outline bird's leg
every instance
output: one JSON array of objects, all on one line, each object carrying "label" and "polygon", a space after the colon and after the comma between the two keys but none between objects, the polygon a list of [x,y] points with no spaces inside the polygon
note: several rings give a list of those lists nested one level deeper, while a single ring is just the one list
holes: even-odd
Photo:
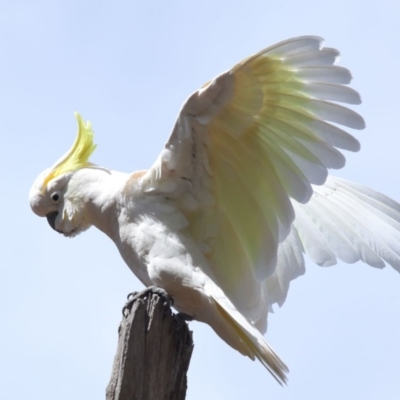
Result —
[{"label": "bird's leg", "polygon": [[187,326],[187,323],[193,320],[194,318],[188,314],[181,312],[179,312],[173,316],[178,328],[182,328],[183,326]]},{"label": "bird's leg", "polygon": [[179,312],[175,315],[179,318],[180,318],[185,321],[193,321],[194,318],[190,315],[182,312]]},{"label": "bird's leg", "polygon": [[141,291],[136,291],[128,294],[127,299],[128,300],[124,306],[122,310],[122,314],[126,317],[129,313],[135,301],[140,298],[146,298],[149,294],[153,293],[158,295],[163,301],[163,305],[173,306],[174,302],[173,300],[164,289],[156,286],[151,286]]}]

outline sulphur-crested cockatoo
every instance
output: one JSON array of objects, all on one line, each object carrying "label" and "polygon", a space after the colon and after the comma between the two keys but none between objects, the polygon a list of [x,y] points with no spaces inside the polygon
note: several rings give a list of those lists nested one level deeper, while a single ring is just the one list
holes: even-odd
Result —
[{"label": "sulphur-crested cockatoo", "polygon": [[125,261],[145,286],[159,286],[169,294],[177,310],[210,325],[219,336],[240,353],[261,362],[279,382],[285,382],[287,368],[264,339],[268,313],[274,303],[281,305],[285,301],[290,281],[304,273],[304,253],[319,265],[328,266],[336,263],[338,258],[350,264],[359,260],[378,268],[388,263],[400,272],[400,205],[383,195],[357,184],[329,176],[327,169],[344,167],[345,159],[339,149],[358,151],[360,142],[337,125],[358,129],[364,129],[364,121],[358,114],[338,103],[360,104],[359,94],[347,86],[352,78],[348,70],[335,65],[339,53],[335,49],[322,47],[322,38],[307,36],[286,40],[249,57],[204,85],[189,97],[182,107],[172,134],[150,170],[131,173],[116,172],[88,162],[95,147],[91,125],[78,116],[78,135],[71,149],[51,167],[39,175],[30,192],[30,204],[35,213],[47,219],[52,228],[70,238],[94,225],[113,240]]}]

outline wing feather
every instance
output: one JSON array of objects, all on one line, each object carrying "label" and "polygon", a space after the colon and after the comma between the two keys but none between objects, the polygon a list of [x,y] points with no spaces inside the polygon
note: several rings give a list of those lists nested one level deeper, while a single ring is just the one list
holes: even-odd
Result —
[{"label": "wing feather", "polygon": [[272,310],[272,306],[275,302],[281,307],[286,299],[289,288],[290,281],[305,273],[305,266],[303,254],[303,247],[297,232],[293,227],[291,232],[285,241],[279,246],[278,253],[278,260],[276,269],[272,275],[263,282],[265,299],[266,303],[270,306],[270,310]]},{"label": "wing feather", "polygon": [[385,262],[400,270],[400,206],[391,200],[359,185],[328,177],[328,168],[342,168],[346,160],[338,148],[358,152],[360,145],[355,138],[337,125],[353,129],[363,129],[365,125],[361,115],[337,103],[358,104],[362,101],[358,93],[347,86],[352,79],[349,70],[335,65],[339,55],[337,50],[323,47],[321,37],[306,36],[287,40],[270,47],[244,60],[206,84],[188,98],[182,108],[171,136],[152,168],[141,178],[140,185],[146,194],[160,194],[175,202],[187,219],[191,235],[206,257],[219,285],[243,314],[262,331],[266,328],[266,306],[284,302],[291,280],[304,273],[304,252],[320,266],[334,265],[340,259],[350,263],[360,260],[381,269]]},{"label": "wing feather", "polygon": [[310,201],[306,204],[300,204],[293,200],[296,216],[290,233],[283,243],[279,244],[276,271],[263,282],[263,300],[271,307],[275,303],[282,307],[289,289],[290,281],[305,272],[303,252],[318,265],[326,267],[336,264],[338,259],[351,263],[360,261],[377,268],[383,268],[386,262],[400,273],[400,204],[385,196],[361,185],[335,177],[329,176],[324,186],[313,186],[314,193]]},{"label": "wing feather", "polygon": [[348,84],[351,82],[352,78],[350,71],[348,69],[334,65],[335,66],[311,67],[303,67],[302,69],[297,71],[298,78],[304,81],[311,82],[317,82],[319,83],[324,82],[327,84]]}]

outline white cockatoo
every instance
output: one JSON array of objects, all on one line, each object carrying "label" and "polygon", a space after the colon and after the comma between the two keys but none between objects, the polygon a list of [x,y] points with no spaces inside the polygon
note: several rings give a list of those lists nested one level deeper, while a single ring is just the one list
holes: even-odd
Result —
[{"label": "white cockatoo", "polygon": [[95,148],[91,126],[77,114],[79,130],[73,147],[50,168],[39,175],[30,192],[30,206],[36,214],[47,219],[52,228],[70,238],[94,225],[114,241],[126,263],[145,286],[156,286],[165,290],[172,299],[177,310],[210,325],[223,340],[244,355],[259,360],[280,383],[286,382],[287,368],[264,339],[268,313],[274,304],[283,305],[291,281],[305,272],[304,253],[320,266],[334,265],[339,259],[352,264],[359,260],[380,269],[387,263],[400,272],[400,204],[363,186],[330,176],[327,169],[344,167],[345,159],[339,149],[358,151],[360,142],[337,125],[358,129],[365,128],[361,115],[337,103],[360,104],[360,95],[348,86],[352,77],[347,69],[334,65],[339,55],[338,50],[323,47],[321,37],[306,36],[286,40],[249,57],[204,85],[189,97],[182,107],[172,134],[158,158],[149,170],[123,174],[91,163],[89,159]]}]

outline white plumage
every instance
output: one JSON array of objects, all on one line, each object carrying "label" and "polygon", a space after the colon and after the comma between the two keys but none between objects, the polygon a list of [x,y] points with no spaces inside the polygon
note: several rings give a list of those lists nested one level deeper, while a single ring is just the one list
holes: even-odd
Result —
[{"label": "white plumage", "polygon": [[78,137],[72,149],[50,169],[39,175],[30,193],[31,208],[39,215],[47,217],[52,227],[67,236],[72,236],[93,225],[105,232],[115,243],[127,264],[144,284],[161,286],[174,298],[176,309],[207,323],[230,345],[243,354],[260,361],[280,383],[285,381],[287,368],[262,337],[266,330],[268,312],[276,302],[280,307],[285,301],[291,280],[304,273],[304,253],[320,266],[334,265],[338,259],[351,263],[360,260],[379,269],[387,263],[400,272],[400,205],[384,196],[362,186],[328,175],[328,169],[344,167],[345,159],[339,149],[359,151],[359,141],[337,125],[363,130],[365,121],[357,113],[337,103],[357,104],[361,102],[359,94],[347,86],[351,80],[350,71],[335,65],[339,52],[333,49],[322,47],[322,38],[305,36],[278,43],[243,61],[206,84],[188,98],[182,108],[171,136],[153,166],[147,171],[124,174],[98,167],[87,162],[94,148],[91,129],[78,115],[79,128]]}]

